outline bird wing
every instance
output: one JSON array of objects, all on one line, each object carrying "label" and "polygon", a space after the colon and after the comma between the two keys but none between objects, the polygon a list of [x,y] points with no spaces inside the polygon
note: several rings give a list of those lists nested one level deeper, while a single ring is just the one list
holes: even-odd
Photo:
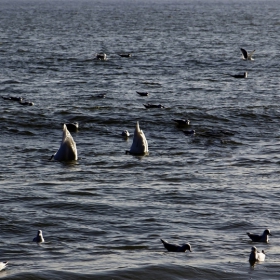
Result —
[{"label": "bird wing", "polygon": [[242,48],[240,49],[245,60],[246,59],[248,58],[248,54],[246,50]]},{"label": "bird wing", "polygon": [[254,234],[252,234],[248,232],[247,234],[251,239],[252,241],[257,242],[261,240],[261,236]]},{"label": "bird wing", "polygon": [[255,51],[254,49],[253,51],[248,54],[248,57],[251,58],[252,58],[252,56]]}]

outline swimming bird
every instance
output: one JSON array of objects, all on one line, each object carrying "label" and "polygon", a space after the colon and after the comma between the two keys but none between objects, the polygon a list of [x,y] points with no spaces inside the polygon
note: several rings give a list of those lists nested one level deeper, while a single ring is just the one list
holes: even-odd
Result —
[{"label": "swimming bird", "polygon": [[262,252],[257,251],[257,249],[254,245],[251,250],[251,252],[249,258],[249,262],[251,263],[255,263],[257,261],[264,261],[265,259],[265,253],[263,249]]},{"label": "swimming bird", "polygon": [[9,262],[0,262],[0,271],[6,268],[6,267],[8,263]]},{"label": "swimming bird", "polygon": [[184,131],[182,132],[186,135],[195,135],[195,130],[186,130],[188,131]]},{"label": "swimming bird", "polygon": [[54,158],[55,160],[62,161],[67,161],[76,160],[78,159],[78,155],[76,147],[76,144],[70,133],[67,129],[66,125],[64,123],[63,128],[63,134],[60,148],[59,149],[54,155],[52,155],[51,159]]},{"label": "swimming bird", "polygon": [[190,121],[185,119],[171,119],[174,121],[179,125],[182,126],[191,124],[190,123]]},{"label": "swimming bird", "polygon": [[107,59],[107,55],[104,53],[98,53],[96,56],[97,59],[102,60],[106,60]]},{"label": "swimming bird", "polygon": [[147,108],[164,108],[164,106],[160,104],[153,104],[147,103],[149,104],[142,104]]},{"label": "swimming bird", "polygon": [[122,136],[127,137],[131,136],[130,135],[130,133],[126,130],[125,129],[122,133]]},{"label": "swimming bird", "polygon": [[3,99],[6,100],[16,101],[20,102],[24,99],[21,97],[6,97],[2,96]]},{"label": "swimming bird", "polygon": [[33,240],[33,242],[41,243],[44,242],[43,233],[42,235],[42,230],[38,230],[37,235]]},{"label": "swimming bird", "polygon": [[132,154],[144,154],[148,153],[148,143],[145,136],[144,132],[140,129],[139,122],[137,121],[134,133],[133,142],[130,149],[129,153]]},{"label": "swimming bird", "polygon": [[185,252],[186,250],[190,250],[188,251],[192,252],[191,249],[191,245],[188,243],[186,243],[182,245],[181,246],[177,244],[173,244],[169,243],[166,241],[162,239],[161,240],[161,241],[166,249],[171,252]]},{"label": "swimming bird", "polygon": [[248,53],[245,49],[241,48],[240,49],[242,53],[243,60],[254,60],[252,57],[252,56],[255,51],[254,49],[251,53]]},{"label": "swimming bird", "polygon": [[77,131],[79,127],[79,123],[78,122],[74,122],[72,123],[66,123],[66,128],[67,126],[68,131],[73,131],[73,132]]},{"label": "swimming bird", "polygon": [[33,102],[25,101],[20,101],[19,104],[27,106],[32,106],[35,104]]},{"label": "swimming bird", "polygon": [[133,56],[129,53],[120,53],[119,56],[124,57],[130,57]]},{"label": "swimming bird", "polygon": [[136,91],[136,93],[137,93],[141,96],[148,96],[149,94],[149,92],[142,92]]},{"label": "swimming bird", "polygon": [[242,73],[244,74],[238,74],[234,75],[228,74],[232,77],[237,78],[247,78],[248,77],[248,73],[246,72]]},{"label": "swimming bird", "polygon": [[269,234],[271,236],[273,235],[271,234],[269,229],[265,229],[262,235],[253,234],[248,232],[247,233],[247,234],[251,239],[253,242],[263,242],[268,243],[269,241],[269,236],[268,238]]}]

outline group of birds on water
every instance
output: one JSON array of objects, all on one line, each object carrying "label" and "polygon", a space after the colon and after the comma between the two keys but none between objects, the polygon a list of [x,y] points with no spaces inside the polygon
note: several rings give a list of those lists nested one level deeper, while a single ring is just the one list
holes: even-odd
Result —
[{"label": "group of birds on water", "polygon": [[[59,148],[55,154],[51,156],[50,160],[67,161],[78,160],[78,154],[75,141],[69,131],[77,131],[79,127],[79,123],[75,122],[73,123],[69,123],[63,124],[63,129],[62,140]],[[143,155],[148,154],[148,143],[144,133],[140,128],[139,122],[136,122],[133,138],[133,142],[129,151],[125,152],[133,155]],[[165,240],[161,239],[164,247],[170,252],[184,252],[188,251],[192,252],[190,243],[186,243],[181,245],[169,243]],[[265,254],[264,250],[258,252],[257,247],[253,246],[249,258],[249,262],[253,265],[257,262],[265,260]],[[268,235],[272,235],[269,229],[266,229],[261,235],[253,234],[248,232],[247,234],[253,242],[261,242],[268,243],[269,241]],[[22,97],[1,97],[5,100],[16,101],[23,105],[33,106],[34,102],[24,101]],[[249,53],[241,47],[242,57],[245,60],[254,60],[252,56],[255,50]],[[33,242],[42,243],[45,241],[43,235],[42,230],[38,230],[37,235],[33,240]],[[189,125],[191,121],[184,119],[172,119],[180,126]],[[160,104],[154,104],[146,103],[148,104],[143,104],[147,109],[152,108],[165,108]],[[95,59],[102,60],[107,60],[107,55],[104,53],[98,53]],[[248,74],[249,73],[245,72],[242,74],[233,75],[227,74],[235,78],[247,78]],[[6,268],[8,261],[0,262],[0,271]],[[126,130],[124,130],[121,135],[128,138],[131,134]],[[141,96],[149,96],[148,92],[135,91]],[[187,135],[195,134],[194,129],[189,131],[182,131]],[[131,57],[131,53],[123,53],[118,56],[125,57]]]},{"label": "group of birds on water", "polygon": [[[172,252],[184,252],[188,251],[192,252],[190,243],[186,243],[181,245],[170,243],[163,239],[160,239],[163,245],[166,249],[167,251]],[[260,253],[255,246],[253,246],[251,250],[251,252],[249,256],[249,261],[252,266],[257,262],[261,262],[265,260],[265,253],[263,249]],[[265,229],[262,235],[253,234],[248,232],[247,234],[253,242],[261,242],[268,243],[269,241],[269,236],[273,235],[271,234],[269,229]],[[38,230],[36,237],[34,237],[33,242],[40,243],[46,242],[45,241],[43,235],[42,230]],[[0,262],[0,271],[6,268],[8,261],[4,261],[6,262]]]},{"label": "group of birds on water", "polygon": [[[71,123],[69,124],[64,124],[63,127],[62,141],[58,150],[50,159],[53,159],[59,161],[65,161],[78,160],[78,153],[75,141],[69,131],[69,130],[74,131],[78,129],[78,123]],[[126,153],[137,155],[143,155],[148,154],[148,143],[144,133],[140,128],[139,123],[137,121],[133,137],[133,142],[131,146],[130,151],[126,151]],[[34,105],[33,102],[24,101],[21,97],[1,97],[6,100],[16,101],[23,105]],[[242,57],[245,60],[253,60],[252,56],[255,50],[249,53],[241,47]],[[189,125],[189,120],[181,119],[172,119],[180,126]],[[148,104],[143,104],[147,109],[154,108],[164,108],[164,106],[160,104],[154,104],[146,103]],[[103,53],[96,54],[96,59],[101,60],[107,60],[107,54]],[[232,77],[237,78],[247,78],[247,72],[244,72],[244,74],[239,75],[231,75]],[[188,130],[183,132],[187,135],[191,135],[195,134],[195,130]],[[135,91],[141,96],[147,96],[150,94],[147,92]],[[122,53],[118,56],[125,57],[131,57],[131,53]],[[126,130],[122,131],[122,136],[129,137],[130,133]]]}]

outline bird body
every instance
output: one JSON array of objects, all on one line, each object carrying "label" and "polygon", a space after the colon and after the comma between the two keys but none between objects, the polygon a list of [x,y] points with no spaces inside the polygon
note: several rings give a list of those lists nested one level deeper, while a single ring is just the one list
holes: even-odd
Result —
[{"label": "bird body", "polygon": [[243,60],[254,60],[252,57],[252,56],[255,51],[254,49],[252,52],[248,53],[245,49],[241,48],[240,49],[242,53]]},{"label": "bird body", "polygon": [[184,125],[189,125],[190,123],[190,121],[185,119],[173,119],[173,121],[174,121],[179,125],[183,126]]},{"label": "bird body", "polygon": [[196,135],[195,130],[187,130],[182,132],[186,135],[195,135],[195,133]]},{"label": "bird body", "polygon": [[134,133],[133,141],[132,145],[130,149],[130,153],[133,154],[143,154],[148,153],[148,143],[145,136],[144,132],[140,129],[139,122],[137,122],[136,125]]},{"label": "bird body", "polygon": [[162,239],[161,240],[161,241],[166,249],[171,252],[186,252],[184,251],[189,250],[191,253],[191,245],[188,243],[186,243],[182,245],[181,246],[177,244],[173,244],[169,243],[166,241]]},{"label": "bird body", "polygon": [[63,128],[63,135],[60,147],[59,149],[51,158],[51,160],[53,156],[55,160],[62,161],[78,160],[78,155],[76,147],[76,144],[70,133],[67,129],[66,125],[64,123]]},{"label": "bird body", "polygon": [[104,53],[98,53],[96,56],[97,59],[100,60],[106,60],[107,59],[107,55]]},{"label": "bird body", "polygon": [[257,249],[254,245],[254,247],[252,247],[251,252],[249,258],[249,262],[253,263],[257,261],[264,261],[265,259],[265,253],[263,249],[262,252],[257,251]]},{"label": "bird body", "polygon": [[33,242],[41,243],[44,242],[43,233],[42,235],[42,230],[38,230],[37,235],[33,240]]},{"label": "bird body", "polygon": [[269,235],[272,236],[272,234],[271,234],[269,229],[268,229],[264,230],[264,231],[262,235],[253,234],[249,232],[247,232],[247,234],[251,239],[254,242],[263,242],[268,243],[269,241]]},{"label": "bird body", "polygon": [[137,91],[135,92],[141,96],[147,96],[150,94],[147,92],[141,92]]},{"label": "bird body", "polygon": [[236,78],[240,78],[238,79],[243,78],[247,78],[248,77],[248,73],[246,72],[242,73],[244,74],[237,74],[233,75],[229,74],[231,77]]},{"label": "bird body", "polygon": [[0,271],[1,271],[6,268],[6,267],[8,263],[8,261],[4,261],[6,262],[0,262]]},{"label": "bird body", "polygon": [[142,104],[147,108],[164,108],[164,106],[160,104],[153,104],[147,103],[149,104]]},{"label": "bird body", "polygon": [[133,56],[129,53],[120,53],[119,56],[124,57],[130,57]]}]

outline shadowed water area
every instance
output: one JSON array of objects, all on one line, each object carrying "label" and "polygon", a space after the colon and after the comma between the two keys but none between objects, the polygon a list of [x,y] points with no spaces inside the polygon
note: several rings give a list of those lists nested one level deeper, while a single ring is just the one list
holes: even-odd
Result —
[{"label": "shadowed water area", "polygon": [[[280,46],[279,31],[279,1],[129,1],[100,1],[96,0],[64,1],[0,0],[0,97],[22,97],[24,101],[34,102],[34,106],[24,106],[18,102],[1,98],[0,203],[0,261],[9,261],[8,267],[0,273],[0,278],[7,279],[263,279],[279,279],[280,264],[279,219],[280,132],[279,61]],[[79,129],[71,133],[77,145],[79,161],[63,162],[48,160],[60,147],[63,123],[79,122]],[[134,130],[137,120],[145,134],[149,145],[149,155],[140,157],[126,154],[132,144]],[[190,243],[193,252],[179,253],[167,252],[160,240],[161,238],[177,244]],[[252,245],[266,252],[266,260],[251,267],[248,261]],[[268,227],[272,234],[269,244],[251,242],[246,232],[261,234]],[[252,61],[243,61],[240,48],[255,52]],[[32,241],[40,228],[46,241],[38,245]],[[179,126],[172,119],[190,119],[190,126]],[[248,71],[248,79],[235,79],[229,75],[241,74]],[[96,60],[96,53],[107,53],[107,61]],[[146,103],[161,104],[164,108],[144,108]],[[132,135],[125,139],[121,134],[124,129]],[[149,96],[140,96],[136,91],[149,92]],[[119,53],[130,53],[132,57],[120,57]],[[190,130],[195,130],[195,134],[184,134]]]}]

